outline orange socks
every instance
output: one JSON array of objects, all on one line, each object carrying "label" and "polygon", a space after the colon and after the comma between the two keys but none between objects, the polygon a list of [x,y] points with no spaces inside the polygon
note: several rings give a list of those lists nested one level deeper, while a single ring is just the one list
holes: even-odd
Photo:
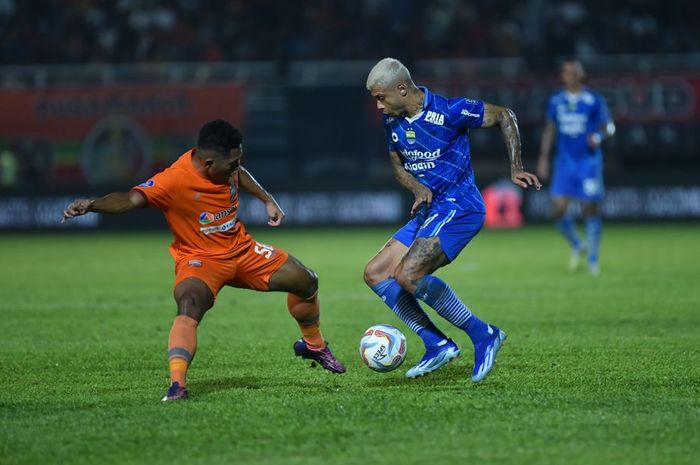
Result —
[{"label": "orange socks", "polygon": [[313,350],[320,350],[325,348],[326,344],[321,333],[319,325],[320,306],[318,300],[317,293],[308,299],[304,299],[296,295],[289,293],[287,303],[290,314],[295,318],[300,328],[304,340],[309,348]]},{"label": "orange socks", "polygon": [[170,332],[168,350],[169,364],[172,382],[178,382],[181,387],[186,386],[186,372],[195,354],[196,348],[196,329],[199,322],[185,315],[179,315],[175,319]]}]

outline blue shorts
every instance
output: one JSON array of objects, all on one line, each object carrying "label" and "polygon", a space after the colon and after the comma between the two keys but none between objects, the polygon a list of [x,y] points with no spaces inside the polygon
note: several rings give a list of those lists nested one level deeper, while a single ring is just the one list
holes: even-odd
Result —
[{"label": "blue shorts", "polygon": [[557,162],[555,165],[551,185],[551,195],[555,197],[573,197],[588,202],[597,203],[603,200],[604,194],[602,159],[595,157],[591,157],[574,163],[567,163]]},{"label": "blue shorts", "polygon": [[430,208],[424,208],[405,225],[394,234],[393,238],[410,248],[416,237],[438,237],[443,251],[449,260],[453,261],[463,249],[480,230],[484,223],[485,213],[460,210],[454,203],[448,201],[438,204],[432,204]]}]

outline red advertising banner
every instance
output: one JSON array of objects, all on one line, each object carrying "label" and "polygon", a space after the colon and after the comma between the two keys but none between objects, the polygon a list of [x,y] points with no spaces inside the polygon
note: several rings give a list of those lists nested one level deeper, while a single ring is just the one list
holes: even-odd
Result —
[{"label": "red advertising banner", "polygon": [[0,137],[13,137],[79,138],[85,136],[98,120],[110,116],[121,116],[135,122],[151,134],[195,133],[202,124],[211,119],[222,118],[240,126],[244,115],[243,90],[240,86],[231,84],[198,86],[171,84],[160,85],[146,84],[107,87],[89,87],[73,89],[53,89],[30,91],[0,90]]},{"label": "red advertising banner", "polygon": [[193,146],[199,129],[206,121],[222,118],[242,128],[245,113],[244,88],[233,84],[190,85],[180,84],[137,84],[139,85],[92,86],[38,90],[0,90],[0,148],[4,167],[0,187],[15,187],[29,184],[46,186],[71,185],[126,185],[137,182],[168,165],[179,155]]}]

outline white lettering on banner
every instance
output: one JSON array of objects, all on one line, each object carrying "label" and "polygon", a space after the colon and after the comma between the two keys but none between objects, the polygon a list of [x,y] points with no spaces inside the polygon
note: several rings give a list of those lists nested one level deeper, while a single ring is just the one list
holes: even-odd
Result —
[{"label": "white lettering on banner", "polygon": [[200,232],[201,232],[207,235],[214,233],[221,232],[225,232],[233,228],[237,224],[237,219],[233,219],[228,221],[220,225],[214,226],[204,227],[200,228]]},{"label": "white lettering on banner", "polygon": [[441,151],[439,148],[433,152],[429,151],[411,150],[402,149],[401,153],[406,159],[410,161],[421,160],[434,160],[440,157]]}]

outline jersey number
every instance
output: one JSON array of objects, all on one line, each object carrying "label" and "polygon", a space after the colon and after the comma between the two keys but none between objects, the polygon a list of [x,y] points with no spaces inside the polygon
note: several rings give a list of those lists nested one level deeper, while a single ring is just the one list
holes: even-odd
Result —
[{"label": "jersey number", "polygon": [[263,256],[267,259],[270,259],[272,255],[274,249],[270,246],[269,245],[261,244],[256,242],[255,249],[254,247],[255,253],[256,253]]}]

